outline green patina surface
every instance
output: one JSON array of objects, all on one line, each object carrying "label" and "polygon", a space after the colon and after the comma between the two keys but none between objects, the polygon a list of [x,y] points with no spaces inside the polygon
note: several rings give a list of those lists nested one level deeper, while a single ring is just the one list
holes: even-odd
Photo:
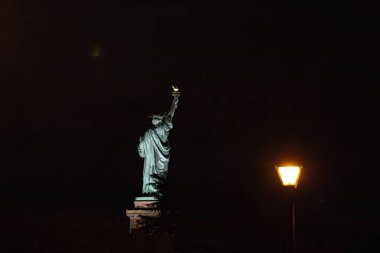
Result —
[{"label": "green patina surface", "polygon": [[180,92],[172,92],[173,98],[171,108],[167,114],[159,115],[152,115],[152,125],[145,133],[143,137],[140,137],[138,148],[138,153],[144,160],[142,193],[148,195],[157,192],[153,185],[154,181],[153,180],[152,175],[156,174],[160,174],[166,177],[170,158],[170,146],[168,138],[170,131],[173,127],[172,120],[179,101]]},{"label": "green patina surface", "polygon": [[141,197],[136,197],[135,200],[138,201],[153,201],[158,200],[153,196],[143,196]]}]

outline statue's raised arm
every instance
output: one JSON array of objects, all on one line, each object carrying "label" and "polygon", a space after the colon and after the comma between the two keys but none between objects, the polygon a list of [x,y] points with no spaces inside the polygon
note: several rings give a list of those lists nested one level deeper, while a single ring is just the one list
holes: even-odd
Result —
[{"label": "statue's raised arm", "polygon": [[177,87],[172,86],[173,90],[172,93],[173,99],[170,110],[168,113],[168,116],[172,119],[174,115],[176,108],[177,108],[180,94],[180,93]]}]

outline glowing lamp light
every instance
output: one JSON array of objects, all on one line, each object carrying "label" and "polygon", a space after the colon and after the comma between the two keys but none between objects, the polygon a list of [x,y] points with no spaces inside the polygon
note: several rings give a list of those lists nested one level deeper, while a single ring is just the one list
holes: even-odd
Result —
[{"label": "glowing lamp light", "polygon": [[298,181],[301,171],[301,167],[299,166],[279,166],[277,167],[276,167],[283,185],[286,186],[294,186],[296,189],[298,182]]},{"label": "glowing lamp light", "polygon": [[174,92],[178,92],[179,91],[178,87],[172,85],[172,88]]},{"label": "glowing lamp light", "polygon": [[102,48],[98,45],[95,45],[91,50],[90,55],[91,53],[91,57],[96,58],[98,58],[102,56],[103,54]]}]

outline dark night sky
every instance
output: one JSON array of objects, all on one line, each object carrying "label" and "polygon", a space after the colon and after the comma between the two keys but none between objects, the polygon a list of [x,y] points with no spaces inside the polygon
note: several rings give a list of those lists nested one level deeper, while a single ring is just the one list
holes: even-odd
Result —
[{"label": "dark night sky", "polygon": [[[276,252],[282,249],[285,213],[284,200],[274,166],[283,161],[299,162],[304,168],[297,195],[298,235],[300,252],[327,252],[348,247],[351,238],[379,237],[378,163],[379,125],[377,121],[379,104],[375,68],[379,55],[374,9],[368,5],[339,4],[322,5],[237,2],[209,2],[177,3],[173,2],[71,1],[60,3],[29,3],[0,1],[0,106],[1,110],[0,141],[1,154],[0,161],[1,219],[6,228],[4,234],[14,245],[29,245],[28,231],[36,229],[31,224],[59,229],[50,223],[74,210],[81,215],[104,219],[120,224],[125,222],[124,209],[130,208],[141,187],[142,160],[137,153],[137,140],[150,125],[148,115],[168,111],[171,100],[170,84],[178,84],[182,92],[170,139],[172,146],[169,181],[189,220],[195,223],[187,229],[198,235],[200,223],[209,244],[222,238],[229,238],[232,248]],[[26,246],[19,246],[26,252],[34,252]]]}]

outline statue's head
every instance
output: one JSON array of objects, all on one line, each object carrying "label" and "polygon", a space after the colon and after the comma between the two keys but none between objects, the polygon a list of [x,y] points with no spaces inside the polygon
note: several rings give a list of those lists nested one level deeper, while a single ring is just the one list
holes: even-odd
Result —
[{"label": "statue's head", "polygon": [[152,124],[155,126],[161,123],[164,117],[161,115],[153,115],[151,116],[152,120]]}]

